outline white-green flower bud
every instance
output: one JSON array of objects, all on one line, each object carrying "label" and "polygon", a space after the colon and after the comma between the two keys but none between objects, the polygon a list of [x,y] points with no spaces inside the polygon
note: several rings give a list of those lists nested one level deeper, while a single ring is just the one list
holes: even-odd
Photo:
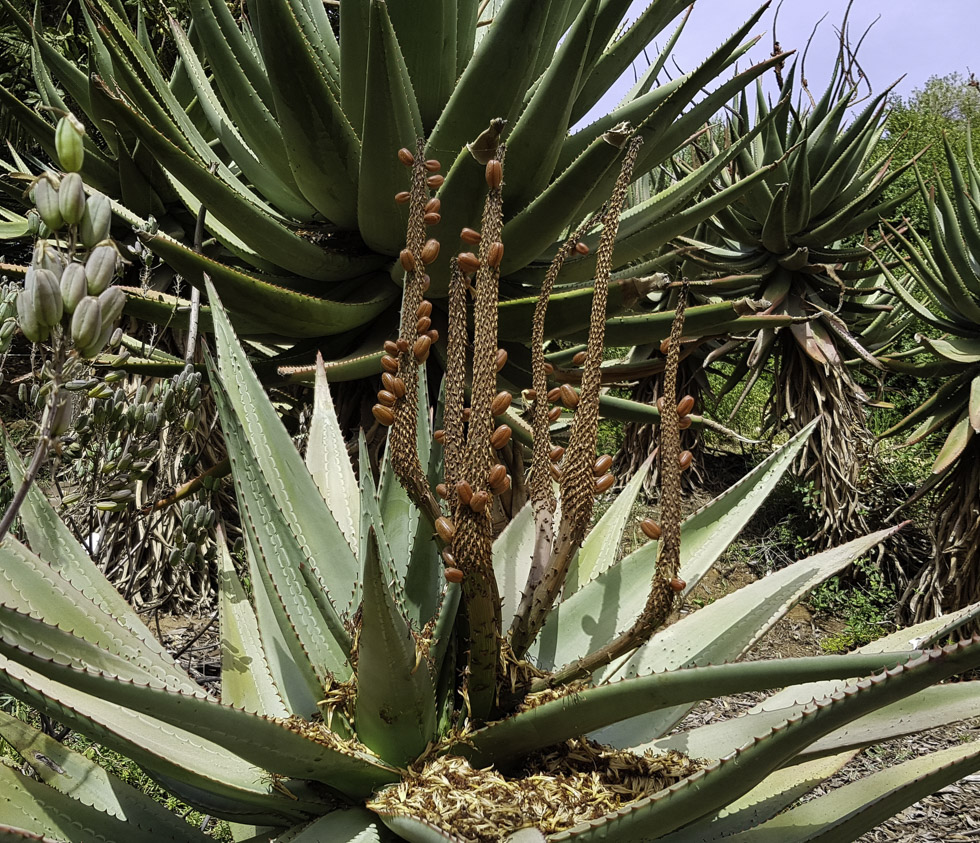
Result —
[{"label": "white-green flower bud", "polygon": [[[28,233],[35,237],[38,236],[42,226],[42,221],[40,216],[36,209],[30,209],[26,216],[28,227]],[[45,224],[43,228],[48,228]]]},{"label": "white-green flower bud", "polygon": [[40,324],[37,319],[34,306],[33,289],[24,289],[17,296],[17,320],[22,332],[29,341],[36,344],[48,339],[50,329]]},{"label": "white-green flower bud", "polygon": [[69,224],[76,224],[81,221],[86,209],[86,197],[82,177],[76,172],[69,172],[62,179],[58,191],[59,207],[64,221]]},{"label": "white-green flower bud", "polygon": [[92,249],[85,263],[85,270],[88,286],[88,294],[93,295],[99,295],[108,288],[114,276],[118,253],[112,241],[107,240],[100,243]]},{"label": "white-green flower bud", "polygon": [[39,268],[34,273],[33,295],[35,315],[40,325],[52,327],[60,323],[64,310],[64,304],[62,299],[58,277],[50,270]]},{"label": "white-green flower bud", "polygon": [[78,304],[73,315],[71,325],[71,337],[80,354],[84,357],[95,357],[101,350],[101,345],[95,349],[103,330],[102,320],[103,316],[101,305],[97,297],[85,296]]},{"label": "white-green flower bud", "polygon": [[[118,287],[110,287],[99,295],[99,300],[102,308],[103,320],[103,325],[112,325],[121,315],[126,302],[126,294]],[[109,337],[113,333],[110,330]]]},{"label": "white-green flower bud", "polygon": [[61,278],[60,286],[66,312],[72,314],[81,300],[88,292],[88,284],[84,265],[74,261],[64,268]]},{"label": "white-green flower bud", "polygon": [[34,267],[47,270],[51,272],[59,279],[65,264],[63,256],[52,241],[45,239],[40,239],[36,242],[33,254],[33,262]]},{"label": "white-green flower bud", "polygon": [[91,248],[109,237],[112,216],[111,201],[102,193],[93,193],[87,198],[85,211],[80,222],[78,234],[83,245],[87,248]]},{"label": "white-green flower bud", "polygon": [[85,129],[83,124],[73,115],[69,113],[60,119],[56,128],[55,141],[56,151],[62,167],[66,172],[76,172],[81,169],[84,158],[84,143]]},{"label": "white-green flower bud", "polygon": [[58,189],[46,173],[38,178],[34,192],[34,199],[38,214],[50,231],[57,231],[63,225],[64,221],[60,208],[59,193]]},{"label": "white-green flower bud", "polygon": [[53,401],[53,406],[49,405],[45,411],[45,421],[50,420],[50,436],[62,436],[70,427],[72,412],[72,402],[69,392],[60,389]]}]

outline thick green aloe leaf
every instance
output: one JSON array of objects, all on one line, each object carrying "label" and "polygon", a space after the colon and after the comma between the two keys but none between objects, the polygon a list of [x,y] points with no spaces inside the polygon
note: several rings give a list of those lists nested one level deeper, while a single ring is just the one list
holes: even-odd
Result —
[{"label": "thick green aloe leaf", "polygon": [[312,822],[275,836],[275,843],[322,843],[326,841],[333,843],[381,843],[382,839],[377,816],[362,808],[350,808],[331,812]]},{"label": "thick green aloe leaf", "polygon": [[509,624],[509,620],[514,617],[520,602],[530,568],[534,545],[535,527],[533,508],[528,501],[509,522],[493,543],[493,567],[502,604],[501,612],[505,627]]},{"label": "thick green aloe leaf", "polygon": [[594,824],[591,830],[573,836],[569,831],[551,836],[552,841],[615,839],[619,841],[638,841],[648,837],[651,826],[664,835],[719,809],[750,790],[775,770],[788,763],[808,744],[862,716],[980,664],[980,639],[926,653],[909,664],[850,685],[845,692],[833,698],[819,701],[774,729],[764,738],[748,745],[720,762],[715,762],[669,788],[630,805]]},{"label": "thick green aloe leaf", "polygon": [[317,354],[314,387],[314,402],[306,454],[306,464],[328,507],[332,512],[354,553],[358,552],[358,533],[360,520],[358,485],[344,438],[335,411],[322,355]]},{"label": "thick green aloe leaf", "polygon": [[103,745],[131,758],[178,796],[220,817],[263,825],[293,823],[322,813],[322,799],[303,785],[285,781],[289,795],[272,788],[264,767],[250,764],[209,740],[47,678],[0,655],[0,688],[56,720],[77,730]]},{"label": "thick green aloe leaf", "polygon": [[[659,548],[657,542],[648,542],[611,568],[599,574],[554,609],[530,651],[543,669],[550,669],[571,663],[597,649],[628,627],[639,614],[645,603]],[[695,513],[681,525],[681,573],[691,589],[734,539],[791,465],[812,431],[812,426],[802,431],[730,489]],[[690,663],[681,660],[674,667]],[[727,660],[733,656],[724,656],[717,661]]]},{"label": "thick green aloe leaf", "polygon": [[748,793],[723,808],[714,815],[706,817],[666,836],[658,839],[658,843],[712,843],[719,840],[728,840],[730,835],[756,826],[774,816],[838,772],[856,755],[856,751],[849,751],[825,758],[821,758],[801,763],[775,771]]},{"label": "thick green aloe leaf", "polygon": [[151,798],[107,771],[99,765],[18,719],[0,711],[0,734],[33,768],[45,784],[84,806],[100,811],[136,828],[149,828],[161,840],[170,840],[176,843],[202,843],[211,839],[186,823],[161,803]]},{"label": "thick green aloe leaf", "polygon": [[757,828],[726,838],[734,843],[833,843],[844,840],[854,840],[911,804],[955,781],[980,769],[980,744],[974,742],[931,753],[879,771],[824,794],[771,819]]},{"label": "thick green aloe leaf", "polygon": [[307,200],[329,220],[342,228],[355,229],[357,224],[356,204],[360,145],[356,134],[318,60],[292,6],[279,0],[255,0],[250,6],[254,24],[259,31],[262,56],[272,87],[276,113],[282,133],[287,156],[297,184]]},{"label": "thick green aloe leaf", "polygon": [[[658,633],[623,664],[618,666],[622,676],[645,675],[688,665],[717,663],[737,659],[746,652],[811,588],[838,572],[899,529],[895,527],[877,532],[808,558],[746,586],[683,618]],[[680,720],[691,707],[680,707],[633,719],[602,730],[599,739],[619,746],[633,746],[661,736]]]},{"label": "thick green aloe leaf", "polygon": [[467,843],[464,839],[450,833],[422,819],[407,815],[401,815],[379,814],[380,819],[388,829],[397,834],[400,839],[413,843]]},{"label": "thick green aloe leaf", "polygon": [[532,751],[647,713],[689,702],[701,702],[707,693],[719,696],[779,686],[797,676],[860,677],[895,668],[921,657],[918,650],[897,653],[788,658],[694,667],[635,677],[583,690],[537,706],[468,734],[465,742],[458,745],[455,750],[471,758],[474,764],[505,763]]},{"label": "thick green aloe leaf", "polygon": [[218,576],[221,643],[221,702],[263,715],[274,717],[288,717],[289,713],[276,687],[262,643],[255,615],[227,549],[223,541],[219,546],[219,563]]},{"label": "thick green aloe leaf", "polygon": [[[423,127],[411,80],[385,4],[379,0],[372,0],[364,101],[365,116],[361,132],[361,151],[357,203],[358,226],[365,243],[376,252],[396,256],[404,246],[408,206],[394,202],[395,194],[408,188],[410,175],[395,153],[400,148],[416,149],[416,139],[423,135]],[[428,17],[420,8],[410,11],[424,28]],[[434,52],[433,59],[438,57],[441,49]]]},{"label": "thick green aloe leaf", "polygon": [[354,798],[368,795],[375,788],[398,778],[396,774],[366,754],[341,745],[321,724],[270,719],[228,706],[207,698],[169,689],[128,666],[124,660],[61,630],[9,609],[0,609],[0,651],[48,678],[71,685],[75,689],[185,730],[206,734],[211,740],[242,758],[279,775],[320,781]]},{"label": "thick green aloe leaf", "polygon": [[435,735],[436,719],[435,688],[417,642],[389,587],[387,573],[382,566],[374,531],[369,530],[361,610],[362,625],[357,640],[357,691],[355,721],[358,737],[381,757],[393,764],[402,765],[418,757]]}]

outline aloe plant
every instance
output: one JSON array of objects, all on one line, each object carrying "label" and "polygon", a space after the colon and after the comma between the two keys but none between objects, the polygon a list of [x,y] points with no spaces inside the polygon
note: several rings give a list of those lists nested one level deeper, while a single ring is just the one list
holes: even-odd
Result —
[{"label": "aloe plant", "polygon": [[[424,228],[409,225],[401,335],[387,354],[385,386],[374,415],[392,430],[377,486],[361,439],[359,477],[350,463],[321,360],[317,366],[314,413],[304,462],[252,369],[213,284],[207,286],[218,356],[209,363],[239,502],[251,596],[226,549],[221,554],[220,592],[222,673],[220,699],[204,690],[176,664],[72,537],[41,490],[31,486],[21,513],[27,545],[8,535],[0,544],[0,689],[131,758],[176,796],[229,823],[239,841],[404,839],[409,841],[705,839],[702,828],[770,840],[774,823],[790,839],[859,832],[928,789],[980,767],[977,751],[943,752],[834,798],[841,803],[874,804],[876,810],[788,821],[773,814],[837,769],[821,756],[841,755],[907,726],[886,707],[910,705],[916,729],[968,716],[961,693],[933,688],[939,680],[980,665],[980,639],[935,647],[980,608],[913,630],[919,638],[844,656],[737,662],[806,591],[876,545],[894,530],[881,531],[795,564],[660,629],[797,457],[814,427],[805,428],[733,488],[685,520],[680,516],[680,414],[672,402],[685,314],[683,292],[670,334],[662,442],[663,524],[641,523],[644,535],[661,535],[619,559],[618,547],[643,476],[639,475],[587,535],[594,496],[609,486],[595,452],[605,307],[620,212],[640,143],[632,143],[602,223],[592,321],[568,448],[557,466],[552,461],[542,341],[550,292],[581,231],[564,241],[537,302],[532,342],[534,451],[528,502],[494,539],[492,513],[514,487],[497,458],[509,437],[493,421],[510,411],[493,381],[501,362],[496,322],[503,146],[489,161],[478,268],[470,275],[463,259],[453,261],[444,399],[430,408],[422,369],[427,353]],[[0,828],[8,837],[65,840],[208,839],[82,757],[17,720],[1,717],[0,732],[35,769],[40,781],[4,765]],[[662,740],[693,705],[707,697],[790,685],[772,700],[778,712],[756,739],[705,764],[681,742],[656,755],[638,755],[627,748]],[[410,200],[414,220],[426,199],[424,161],[415,156]],[[7,461],[18,482],[25,470],[8,444]],[[734,720],[725,738],[730,745],[743,723]]]},{"label": "aloe plant", "polygon": [[[428,135],[426,156],[448,164],[437,197],[446,208],[432,233],[446,248],[430,268],[436,312],[444,312],[451,252],[462,228],[479,222],[466,146],[478,149],[502,130],[512,147],[503,268],[508,343],[526,338],[537,285],[568,226],[576,225],[600,205],[616,177],[623,141],[635,131],[646,140],[636,177],[665,161],[729,98],[778,60],[773,58],[723,78],[756,40],[747,38],[762,9],[692,72],[658,85],[666,51],[613,111],[582,127],[577,126],[621,74],[688,4],[686,0],[659,0],[623,29],[629,0],[496,4],[491,18],[478,20],[478,0],[437,3],[420,13],[376,0],[345,3],[339,13],[344,37],[338,41],[321,2],[252,0],[240,21],[219,0],[192,0],[190,27],[170,22],[177,56],[174,66],[161,66],[140,16],[135,30],[112,0],[96,0],[81,7],[91,42],[88,74],[70,63],[47,41],[40,20],[29,21],[7,0],[2,5],[29,45],[42,101],[61,110],[69,97],[85,112],[88,132],[85,182],[116,200],[117,223],[137,226],[142,243],[200,288],[206,273],[223,295],[240,333],[320,341],[334,380],[363,376],[363,351],[395,331],[401,274],[394,260],[401,247],[407,209],[390,201],[402,189],[399,167],[389,151]],[[720,198],[697,202],[698,189],[735,153],[734,148],[674,188],[651,196],[631,209],[620,232],[619,265],[627,267],[740,193],[739,185]],[[587,325],[594,256],[575,254],[561,283],[565,318],[549,334],[582,335]],[[0,88],[0,103],[45,149],[52,150],[54,124]],[[153,295],[130,301],[130,312],[171,325],[178,302]],[[610,295],[610,312],[625,309],[646,291],[626,272]],[[202,206],[207,207],[205,254],[195,254],[188,235]],[[303,364],[311,378],[307,357],[280,354],[277,365]],[[654,320],[646,330],[663,330],[663,321]],[[731,322],[732,310],[714,317]]]},{"label": "aloe plant", "polygon": [[916,496],[933,489],[937,495],[936,556],[909,585],[903,600],[914,617],[924,617],[968,603],[980,581],[980,557],[977,553],[977,515],[980,504],[980,477],[977,473],[980,423],[980,277],[977,267],[980,259],[980,173],[968,138],[966,167],[961,169],[948,142],[945,147],[953,188],[951,194],[940,181],[931,189],[919,178],[929,226],[928,239],[909,226],[890,226],[892,252],[899,270],[881,265],[892,289],[930,334],[915,334],[916,346],[906,351],[881,357],[888,370],[928,379],[941,377],[942,383],[927,400],[883,434],[884,438],[906,433],[905,444],[912,445],[940,432],[947,435],[936,456],[931,473]]}]

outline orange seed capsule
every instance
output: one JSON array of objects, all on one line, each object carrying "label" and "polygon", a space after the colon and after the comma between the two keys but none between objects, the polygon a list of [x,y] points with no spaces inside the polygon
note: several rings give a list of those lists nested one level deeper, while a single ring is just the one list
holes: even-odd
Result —
[{"label": "orange seed capsule", "polygon": [[511,480],[509,475],[505,475],[502,481],[498,484],[492,487],[493,494],[502,495],[511,489]]},{"label": "orange seed capsule", "polygon": [[560,399],[561,395],[561,391],[560,387],[553,387],[547,394],[547,400],[552,403],[556,402]]},{"label": "orange seed capsule", "polygon": [[432,344],[437,343],[439,338],[439,332],[435,329],[430,329],[425,332],[425,335],[429,337]]},{"label": "orange seed capsule", "polygon": [[465,226],[461,231],[460,235],[460,239],[470,244],[480,244],[482,237],[480,233],[473,229]]},{"label": "orange seed capsule", "polygon": [[510,393],[506,391],[501,391],[494,398],[491,405],[491,412],[493,416],[498,416],[504,413],[510,406],[512,401],[512,397]]},{"label": "orange seed capsule", "polygon": [[663,340],[660,345],[660,353],[666,355],[669,351],[671,342],[669,337]]},{"label": "orange seed capsule", "polygon": [[375,404],[372,408],[373,415],[378,422],[385,426],[390,426],[394,420],[394,415],[391,409],[381,404]]},{"label": "orange seed capsule", "polygon": [[587,356],[587,351],[581,351],[576,353],[572,360],[573,366],[581,366],[585,363]]},{"label": "orange seed capsule", "polygon": [[595,494],[601,494],[612,488],[616,479],[614,475],[610,473],[607,473],[595,481]]},{"label": "orange seed capsule", "polygon": [[394,383],[396,379],[390,372],[382,372],[381,379],[383,388],[395,394]]},{"label": "orange seed capsule", "polygon": [[588,246],[584,242],[578,241],[575,246],[575,251],[579,254],[583,256],[589,254],[590,250]]},{"label": "orange seed capsule", "polygon": [[391,392],[386,390],[380,390],[377,394],[378,401],[383,405],[391,407],[396,403],[397,399],[395,395]]},{"label": "orange seed capsule", "polygon": [[438,172],[441,168],[441,163],[436,159],[427,159],[424,164],[426,170],[433,173]]},{"label": "orange seed capsule", "polygon": [[662,534],[661,528],[656,522],[649,518],[645,518],[640,523],[641,531],[649,538],[653,540],[658,540]]},{"label": "orange seed capsule", "polygon": [[498,348],[495,358],[495,368],[497,372],[500,372],[506,363],[508,358],[508,352],[502,348]]},{"label": "orange seed capsule", "polygon": [[437,495],[441,498],[446,499],[448,495],[448,486],[444,483],[439,483],[436,487],[436,491]]},{"label": "orange seed capsule", "polygon": [[415,258],[410,250],[406,248],[401,251],[399,258],[402,268],[407,272],[411,272],[415,270],[416,266]]},{"label": "orange seed capsule", "polygon": [[607,473],[612,466],[613,459],[608,453],[599,457],[594,463],[593,470],[596,477],[601,476]]},{"label": "orange seed capsule", "polygon": [[447,567],[456,567],[455,557],[448,548],[443,548],[441,555]]},{"label": "orange seed capsule", "polygon": [[545,362],[543,367],[546,374],[550,375],[554,373],[554,365],[549,362]]},{"label": "orange seed capsule", "polygon": [[686,582],[678,577],[673,577],[670,582],[670,587],[676,592],[683,591],[686,587]]},{"label": "orange seed capsule", "polygon": [[665,404],[663,395],[656,400],[656,406],[659,412],[663,414]]},{"label": "orange seed capsule", "polygon": [[505,466],[501,464],[495,464],[490,470],[488,477],[488,482],[491,487],[499,486],[507,475],[507,471]]},{"label": "orange seed capsule", "polygon": [[458,263],[460,270],[466,273],[476,272],[480,268],[480,263],[477,257],[472,252],[463,252],[458,255]]},{"label": "orange seed capsule", "polygon": [[677,405],[677,414],[682,417],[688,415],[693,410],[695,403],[694,397],[686,394]]},{"label": "orange seed capsule", "polygon": [[431,344],[431,340],[428,336],[423,334],[416,339],[413,348],[413,354],[416,360],[420,363],[424,362],[428,356]]},{"label": "orange seed capsule", "polygon": [[693,462],[693,452],[686,450],[681,452],[679,458],[679,462],[681,470],[685,470],[691,466]]},{"label": "orange seed capsule", "polygon": [[467,407],[462,410],[462,417],[464,422],[468,422],[470,420],[472,412],[472,408]]},{"label": "orange seed capsule", "polygon": [[495,449],[499,450],[506,446],[510,439],[512,434],[511,428],[506,425],[500,425],[495,430],[491,437],[491,446]]},{"label": "orange seed capsule", "polygon": [[444,570],[444,576],[447,582],[458,584],[462,582],[464,578],[463,571],[455,567],[446,567]]},{"label": "orange seed capsule", "polygon": [[424,213],[439,213],[441,206],[441,199],[434,197],[428,200],[424,207]]},{"label": "orange seed capsule", "polygon": [[414,164],[414,155],[408,148],[402,148],[397,151],[398,158],[404,165],[409,167]]},{"label": "orange seed capsule", "polygon": [[435,520],[435,528],[437,533],[444,542],[450,542],[454,536],[455,530],[453,523],[448,518],[441,516]]},{"label": "orange seed capsule", "polygon": [[438,256],[440,248],[440,242],[434,238],[428,239],[423,247],[421,254],[421,259],[424,264],[431,264]]},{"label": "orange seed capsule", "polygon": [[561,446],[554,446],[551,450],[549,456],[551,461],[555,462],[559,461],[564,456],[565,448]]},{"label": "orange seed capsule", "polygon": [[433,175],[426,178],[426,183],[429,188],[434,189],[438,189],[443,184],[445,180],[442,175]]},{"label": "orange seed capsule", "polygon": [[431,325],[431,319],[427,316],[423,316],[418,319],[416,325],[416,330],[418,334],[425,334],[429,329]]},{"label": "orange seed capsule", "polygon": [[551,408],[548,415],[549,421],[553,423],[561,416],[562,410],[561,406],[556,405],[555,407]]},{"label": "orange seed capsule", "polygon": [[579,393],[569,384],[563,384],[560,388],[560,395],[562,403],[569,409],[576,407],[579,402]]},{"label": "orange seed capsule", "polygon": [[532,387],[531,389],[522,390],[522,396],[525,401],[535,401],[537,397],[536,389],[535,391]]},{"label": "orange seed capsule", "polygon": [[433,306],[431,301],[423,300],[419,305],[416,311],[416,317],[420,318],[431,315]]},{"label": "orange seed capsule", "polygon": [[393,356],[385,355],[381,359],[381,365],[384,370],[391,373],[397,372],[399,363]]},{"label": "orange seed capsule", "polygon": [[438,213],[431,212],[424,214],[423,220],[425,225],[429,226],[438,225],[441,221],[441,215]]},{"label": "orange seed capsule", "polygon": [[693,420],[689,414],[679,418],[678,425],[679,429],[684,430],[689,428],[692,426]]},{"label": "orange seed capsule", "polygon": [[488,186],[492,189],[496,189],[500,187],[502,183],[503,175],[501,162],[496,159],[492,159],[487,163],[485,175]]},{"label": "orange seed capsule", "polygon": [[562,474],[561,470],[555,463],[549,463],[549,470],[552,477],[555,481],[560,481]]},{"label": "orange seed capsule", "polygon": [[422,278],[421,287],[423,293],[427,292],[431,284],[431,280],[428,274],[424,274]]},{"label": "orange seed capsule", "polygon": [[455,485],[455,490],[458,497],[464,505],[468,505],[473,497],[473,491],[471,486],[467,480],[460,480]]},{"label": "orange seed capsule", "polygon": [[405,204],[410,201],[411,195],[408,191],[401,191],[395,194],[395,202],[399,204]]},{"label": "orange seed capsule", "polygon": [[489,247],[487,255],[487,262],[491,267],[496,268],[500,266],[504,253],[504,243],[495,240]]},{"label": "orange seed capsule", "polygon": [[474,493],[469,503],[471,509],[476,512],[484,512],[489,501],[489,496],[487,492],[483,490],[481,490]]},{"label": "orange seed capsule", "polygon": [[399,353],[398,348],[395,342],[389,340],[384,342],[384,349],[387,354],[394,356]]},{"label": "orange seed capsule", "polygon": [[445,440],[445,429],[436,429],[433,433],[433,439],[439,443],[443,443]]},{"label": "orange seed capsule", "polygon": [[403,338],[399,338],[396,342],[396,346],[399,353],[406,353],[410,348],[409,344],[407,340]]}]

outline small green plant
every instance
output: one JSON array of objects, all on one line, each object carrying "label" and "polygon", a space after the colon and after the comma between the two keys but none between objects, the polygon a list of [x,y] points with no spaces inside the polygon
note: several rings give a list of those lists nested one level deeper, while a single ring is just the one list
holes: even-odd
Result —
[{"label": "small green plant", "polygon": [[845,652],[874,641],[886,633],[892,621],[896,598],[895,591],[886,581],[880,569],[868,560],[858,560],[847,582],[840,577],[833,577],[812,592],[809,603],[813,610],[829,614],[845,620],[844,631],[823,640],[820,646],[827,652]]}]

